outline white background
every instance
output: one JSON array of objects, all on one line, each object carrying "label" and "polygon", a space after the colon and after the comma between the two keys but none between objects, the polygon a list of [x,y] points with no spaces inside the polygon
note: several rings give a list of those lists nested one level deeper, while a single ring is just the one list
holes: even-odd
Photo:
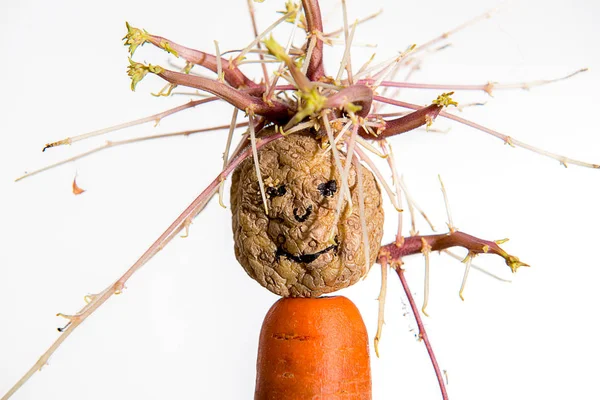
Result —
[{"label": "white background", "polygon": [[[12,181],[22,173],[104,143],[103,138],[41,153],[44,143],[144,116],[187,101],[187,97],[155,98],[149,95],[163,86],[159,79],[150,76],[131,93],[126,73],[127,52],[121,43],[125,20],[159,35],[212,53],[215,38],[223,50],[244,47],[252,37],[245,0],[214,2],[95,2],[30,0],[0,4],[1,71],[0,168],[1,201],[0,294],[0,393],[4,393],[57,337],[56,328],[65,322],[54,314],[78,311],[85,294],[101,290],[120,275],[218,173],[226,132],[149,142],[110,150],[18,183]],[[598,322],[598,192],[600,172],[572,166],[566,169],[554,161],[504,145],[497,139],[439,118],[434,126],[451,129],[448,134],[413,132],[393,140],[400,168],[415,196],[442,230],[446,217],[436,174],[445,180],[456,225],[464,231],[489,239],[512,238],[504,247],[533,266],[512,276],[502,261],[491,256],[478,258],[476,263],[514,281],[508,285],[472,271],[462,303],[457,295],[464,267],[446,256],[432,256],[431,295],[426,324],[442,368],[448,371],[450,397],[456,399],[597,398],[598,360],[600,354]],[[75,332],[41,372],[13,397],[17,399],[141,399],[178,398],[244,399],[252,397],[257,339],[263,316],[277,298],[249,279],[233,257],[229,212],[213,201],[192,226],[190,238],[176,240],[131,279],[124,294],[112,299]],[[600,60],[598,48],[600,6],[589,0],[567,2],[514,1],[499,14],[451,38],[452,47],[428,57],[413,81],[432,83],[510,82],[558,77],[585,66],[592,70],[567,81],[527,91],[455,94],[457,102],[487,101],[486,107],[467,110],[461,115],[545,149],[600,163],[600,137],[597,124]],[[498,4],[494,1],[456,1],[400,2],[378,0],[349,2],[352,19],[385,9],[379,20],[359,27],[355,36],[360,43],[376,43],[380,61],[413,43],[421,43]],[[438,387],[423,345],[415,340],[415,327],[396,278],[391,278],[381,359],[372,359],[374,399],[439,399]],[[109,135],[113,139],[228,123],[231,107],[222,104],[193,110],[163,120],[158,128],[147,125]],[[380,271],[376,266],[366,280],[343,292],[359,306],[372,337],[375,331]],[[423,258],[407,259],[407,275],[419,304],[422,300]],[[322,5],[328,31],[342,24],[339,3],[325,0]],[[266,28],[283,2],[271,0],[258,6],[260,27]],[[404,90],[399,98],[427,105],[439,92]],[[167,55],[146,45],[134,58],[167,65]],[[396,224],[390,208],[384,240],[392,241]],[[86,193],[75,197],[69,189],[75,173]],[[356,50],[353,60],[356,69],[374,49]],[[328,49],[330,74],[337,69],[333,50]]]}]

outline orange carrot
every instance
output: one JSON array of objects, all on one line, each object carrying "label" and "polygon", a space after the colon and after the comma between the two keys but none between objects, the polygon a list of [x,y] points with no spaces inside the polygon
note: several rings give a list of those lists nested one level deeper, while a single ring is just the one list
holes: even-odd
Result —
[{"label": "orange carrot", "polygon": [[371,377],[367,331],[359,311],[351,301],[341,296],[316,298],[282,298],[273,305],[265,317],[260,334],[257,365],[255,400],[278,399],[294,400],[315,399],[371,399]]}]

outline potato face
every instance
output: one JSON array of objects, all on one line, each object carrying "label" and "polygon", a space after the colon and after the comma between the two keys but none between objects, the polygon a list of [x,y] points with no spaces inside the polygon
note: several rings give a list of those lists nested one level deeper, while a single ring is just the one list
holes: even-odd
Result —
[{"label": "potato face", "polygon": [[[323,150],[312,133],[293,134],[269,144],[259,151],[259,164],[267,196],[268,216],[265,212],[252,158],[246,159],[233,173],[231,195],[232,215],[236,257],[249,275],[273,293],[287,297],[315,297],[347,287],[358,281],[367,271],[360,218],[356,163],[351,166],[348,182],[352,199],[352,207],[344,200],[339,220],[335,222],[336,206],[339,196],[343,195],[341,178],[336,169],[332,152]],[[369,251],[368,267],[374,264],[381,241],[383,226],[383,212],[380,190],[371,172],[361,166]],[[346,158],[341,154],[343,164]]]}]

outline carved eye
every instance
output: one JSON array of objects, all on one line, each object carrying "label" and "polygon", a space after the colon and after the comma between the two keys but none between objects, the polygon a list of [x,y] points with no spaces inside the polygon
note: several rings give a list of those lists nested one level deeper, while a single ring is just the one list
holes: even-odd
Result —
[{"label": "carved eye", "polygon": [[268,187],[266,190],[267,195],[271,198],[283,196],[285,195],[287,191],[285,185],[281,185],[277,188],[273,187]]},{"label": "carved eye", "polygon": [[335,180],[331,180],[324,183],[318,184],[317,188],[321,194],[325,197],[332,197],[337,190],[337,184]]}]

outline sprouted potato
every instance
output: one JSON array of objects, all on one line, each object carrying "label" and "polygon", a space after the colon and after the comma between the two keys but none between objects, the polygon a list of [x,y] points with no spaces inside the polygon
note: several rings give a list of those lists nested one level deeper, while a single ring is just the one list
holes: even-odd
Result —
[{"label": "sprouted potato", "polygon": [[[76,146],[36,154],[48,141],[150,114],[184,102],[186,97],[158,100],[147,95],[163,84],[146,78],[135,93],[126,92],[125,51],[118,45],[124,18],[149,30],[209,51],[215,38],[223,49],[243,47],[251,36],[245,4],[222,2],[218,11],[198,4],[196,12],[169,13],[150,3],[125,6],[107,3],[97,10],[71,3],[53,3],[52,8],[66,7],[64,15],[43,6],[8,10],[11,63],[5,63],[5,141],[2,173],[6,204],[2,221],[6,221],[0,295],[5,324],[0,349],[0,392],[11,386],[57,335],[55,328],[65,323],[54,314],[78,310],[84,294],[102,289],[126,268],[218,172],[227,132],[136,145],[109,151],[18,184],[7,183],[26,170],[80,152]],[[589,319],[597,303],[593,290],[598,263],[593,258],[594,229],[598,224],[594,187],[598,171],[559,167],[556,163],[521,150],[510,149],[491,137],[437,118],[434,128],[453,127],[447,135],[415,131],[392,140],[399,168],[416,199],[441,229],[446,218],[436,173],[442,173],[456,226],[485,238],[512,238],[505,246],[533,266],[508,286],[471,272],[463,306],[457,295],[464,266],[446,257],[432,257],[428,328],[443,368],[448,371],[449,391],[455,398],[557,396],[584,396],[590,392],[593,372],[589,365],[600,353],[592,338],[599,334]],[[233,256],[229,212],[213,204],[192,224],[188,239],[176,240],[127,285],[124,295],[113,299],[81,328],[15,398],[200,397],[243,398],[252,392],[256,339],[261,318],[275,298],[246,277]],[[412,81],[438,83],[502,81],[507,82],[558,77],[585,66],[592,71],[570,80],[525,92],[495,92],[495,97],[461,92],[458,101],[485,100],[488,104],[460,115],[549,150],[589,161],[598,161],[594,121],[597,85],[593,5],[576,11],[532,3],[523,8],[517,6],[452,38],[453,47],[430,56]],[[438,390],[425,352],[409,330],[415,328],[410,317],[401,318],[400,288],[390,283],[385,332],[379,347],[383,357],[374,361],[375,398],[393,398],[403,392],[407,397],[438,398]],[[383,60],[410,44],[423,42],[493,6],[489,3],[429,3],[420,10],[409,4],[388,4],[380,20],[357,28],[357,39],[379,44],[378,57]],[[230,107],[220,106],[187,112],[161,121],[161,132],[229,122]],[[365,281],[346,292],[360,307],[374,335],[379,279],[376,268]],[[422,258],[407,259],[408,277],[419,302],[422,298]],[[403,90],[402,95],[426,105],[439,93]],[[350,4],[355,18],[377,11],[379,4]],[[263,28],[274,19],[266,8],[282,8],[269,1],[260,7],[259,24]],[[480,257],[474,261],[497,273],[505,268],[501,261]],[[155,132],[149,125],[113,135],[113,139]],[[384,243],[393,240],[396,218],[388,218]],[[70,185],[76,173],[84,194],[73,197]],[[323,6],[325,16],[341,21],[339,9]],[[143,56],[164,64],[166,55],[150,51]]]},{"label": "sprouted potato", "polygon": [[[251,277],[272,292],[284,297],[317,297],[349,287],[365,276],[376,259],[383,230],[384,217],[381,192],[372,173],[362,166],[360,172],[354,162],[348,164],[348,174],[338,172],[333,152],[323,152],[322,141],[315,137],[314,131],[302,131],[288,135],[285,139],[272,142],[259,151],[261,175],[266,184],[266,213],[252,159],[246,159],[232,175],[231,204],[236,258]],[[363,236],[361,209],[361,201],[367,234]],[[340,162],[349,162],[350,157],[339,154]],[[340,213],[336,213],[337,203],[346,205]],[[269,136],[275,134],[274,130],[267,128],[264,133]],[[353,205],[347,205],[347,192]]]}]

